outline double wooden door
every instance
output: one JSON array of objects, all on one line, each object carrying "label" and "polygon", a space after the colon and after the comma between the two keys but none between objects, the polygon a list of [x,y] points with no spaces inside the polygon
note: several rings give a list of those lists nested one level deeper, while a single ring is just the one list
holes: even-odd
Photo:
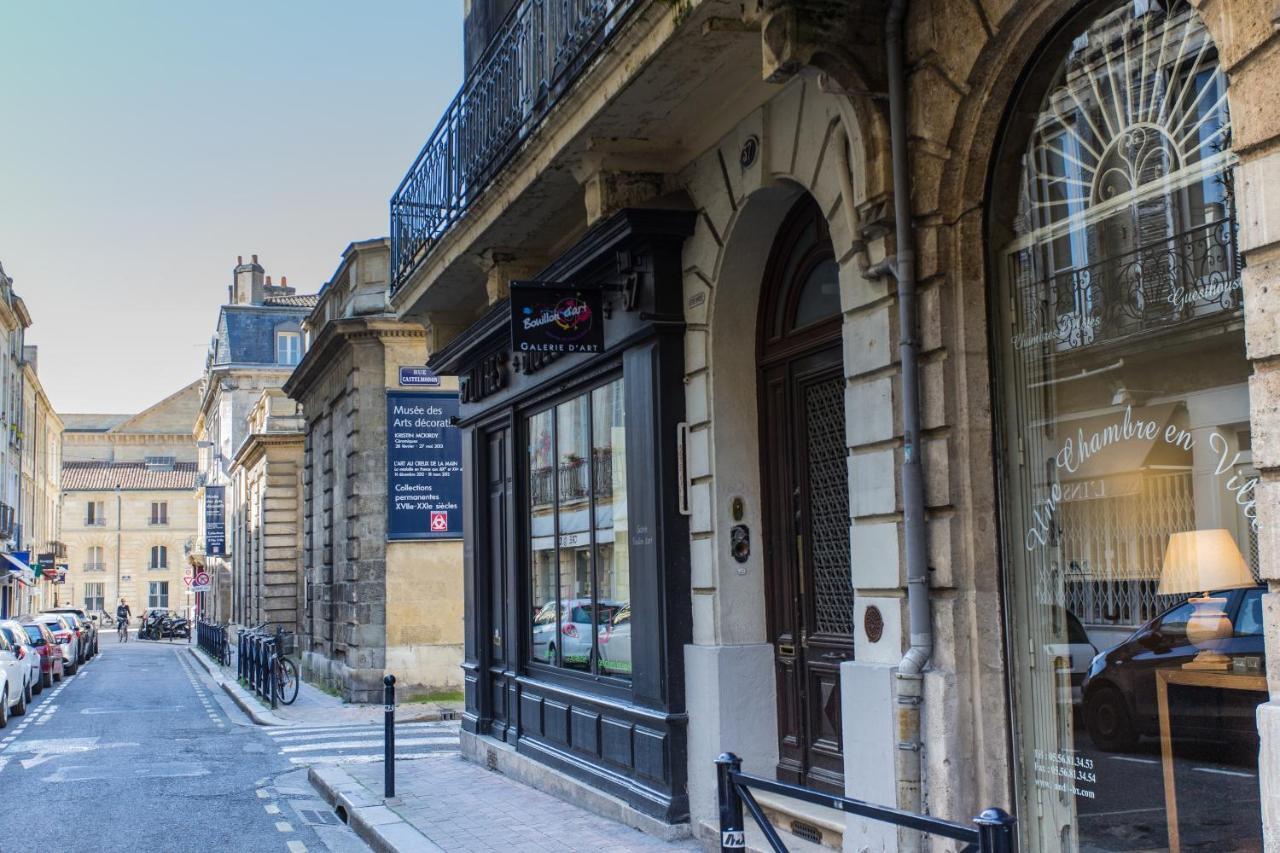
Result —
[{"label": "double wooden door", "polygon": [[850,562],[848,478],[842,359],[838,342],[762,367],[761,385],[763,420],[762,450],[769,627],[775,654],[779,732],[778,778],[785,781],[843,794],[840,663],[853,657],[852,619],[853,595]]}]

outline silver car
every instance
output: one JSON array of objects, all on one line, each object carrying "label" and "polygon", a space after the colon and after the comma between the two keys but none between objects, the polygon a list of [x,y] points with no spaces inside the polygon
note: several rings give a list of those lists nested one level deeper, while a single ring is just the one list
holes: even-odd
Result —
[{"label": "silver car", "polygon": [[0,729],[6,726],[10,715],[20,715],[25,714],[30,697],[30,687],[26,683],[28,676],[28,665],[21,656],[20,647],[13,645],[8,638],[7,632],[0,631]]}]

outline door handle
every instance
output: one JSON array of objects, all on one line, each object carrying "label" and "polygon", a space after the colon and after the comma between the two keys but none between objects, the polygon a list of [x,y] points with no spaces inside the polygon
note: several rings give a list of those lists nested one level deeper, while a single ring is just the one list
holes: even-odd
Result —
[{"label": "door handle", "polygon": [[826,660],[836,660],[843,661],[848,659],[848,654],[844,652],[828,652],[821,655],[819,659]]}]

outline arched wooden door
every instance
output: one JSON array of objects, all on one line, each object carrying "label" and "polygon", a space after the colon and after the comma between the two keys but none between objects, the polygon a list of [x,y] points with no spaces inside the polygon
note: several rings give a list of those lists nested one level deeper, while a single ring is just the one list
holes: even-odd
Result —
[{"label": "arched wooden door", "polygon": [[778,779],[843,794],[843,771],[839,666],[853,657],[848,481],[838,268],[824,218],[813,199],[805,195],[789,213],[777,237],[767,265],[758,332],[758,349],[765,554],[769,633],[775,652],[779,737]]}]

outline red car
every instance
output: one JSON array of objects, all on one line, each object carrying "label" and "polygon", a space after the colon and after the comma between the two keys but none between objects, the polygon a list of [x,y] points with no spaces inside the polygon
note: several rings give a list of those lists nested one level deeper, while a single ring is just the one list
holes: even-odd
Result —
[{"label": "red car", "polygon": [[45,624],[34,622],[24,622],[22,626],[30,639],[30,644],[36,648],[41,660],[41,674],[43,687],[51,687],[54,681],[61,681],[64,676],[64,659],[53,634]]}]

